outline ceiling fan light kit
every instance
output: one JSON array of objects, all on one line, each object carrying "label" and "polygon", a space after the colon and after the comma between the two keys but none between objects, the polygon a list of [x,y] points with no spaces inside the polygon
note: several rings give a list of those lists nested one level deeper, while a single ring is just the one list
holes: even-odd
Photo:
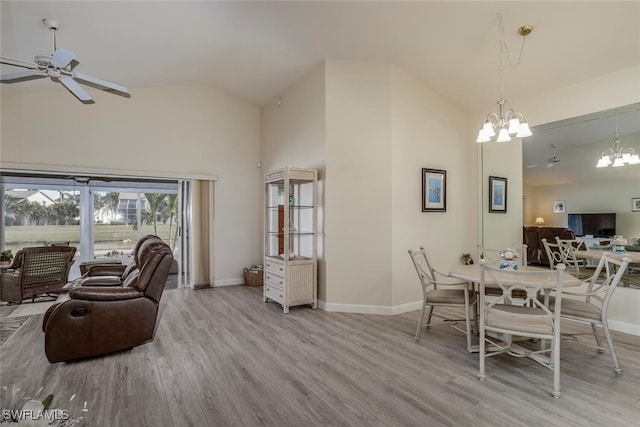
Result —
[{"label": "ceiling fan light kit", "polygon": [[[527,122],[522,114],[511,109],[504,110],[506,101],[503,96],[502,65],[503,52],[507,50],[507,60],[508,54],[504,34],[504,28],[501,14],[498,20],[500,34],[499,78],[500,84],[500,97],[497,102],[499,106],[499,113],[492,112],[487,115],[479,132],[476,142],[480,143],[489,142],[497,135],[497,142],[506,142],[510,141],[513,135],[519,138],[529,137],[532,133]],[[518,30],[518,34],[523,37],[522,47],[520,53],[520,57],[515,65],[519,64],[524,46],[524,40],[533,30],[532,25],[523,25]]]},{"label": "ceiling fan light kit", "polygon": [[557,155],[557,151],[558,145],[556,144],[551,144],[550,147],[552,148],[553,152],[552,157],[548,158],[546,163],[544,163],[528,165],[527,168],[532,168],[544,166],[547,168],[551,168],[555,166],[555,165],[559,163],[564,164],[570,164],[565,162],[561,162]]},{"label": "ceiling fan light kit", "polygon": [[29,70],[0,75],[0,83],[13,83],[27,79],[49,77],[52,81],[60,83],[83,103],[94,103],[93,98],[79,85],[77,81],[86,83],[105,91],[111,91],[129,97],[128,89],[124,86],[77,72],[73,70],[77,63],[75,53],[56,47],[56,32],[60,27],[59,22],[50,18],[46,18],[41,22],[52,31],[52,51],[51,55],[40,54],[35,56],[32,62],[4,57],[0,57],[0,63],[28,69]]}]

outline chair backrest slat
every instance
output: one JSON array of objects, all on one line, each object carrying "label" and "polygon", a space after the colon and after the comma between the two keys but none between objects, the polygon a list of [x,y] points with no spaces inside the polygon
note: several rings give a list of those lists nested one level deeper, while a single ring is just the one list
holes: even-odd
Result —
[{"label": "chair backrest slat", "polygon": [[542,242],[549,261],[550,266],[553,270],[557,264],[563,263],[564,258],[562,252],[561,246],[557,243],[549,242],[545,239],[542,239]]},{"label": "chair backrest slat", "polygon": [[631,260],[627,257],[620,260],[611,257],[604,252],[592,276],[584,282],[588,284],[586,301],[598,306],[602,309],[606,309],[613,293],[615,291]]}]

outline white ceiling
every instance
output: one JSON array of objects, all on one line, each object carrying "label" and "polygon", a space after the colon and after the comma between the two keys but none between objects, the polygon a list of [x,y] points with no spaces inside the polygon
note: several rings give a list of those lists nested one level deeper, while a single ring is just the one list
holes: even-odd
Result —
[{"label": "white ceiling", "polygon": [[[261,106],[271,101],[306,73],[320,65],[324,59],[382,61],[395,64],[469,113],[495,111],[499,92],[498,69],[499,48],[498,13],[502,13],[511,60],[517,60],[522,39],[515,30],[523,24],[533,25],[535,31],[528,37],[520,65],[512,68],[506,60],[503,73],[505,97],[509,106],[517,106],[517,100],[640,64],[640,1],[558,2],[519,1],[501,2],[475,1],[424,1],[420,2],[376,1],[273,2],[269,1],[122,1],[4,1],[0,3],[0,52],[2,56],[32,61],[36,54],[51,53],[51,35],[41,20],[54,17],[62,25],[57,34],[58,47],[75,52],[79,63],[74,70],[128,86],[135,96],[135,88],[189,85],[211,85]],[[44,79],[0,85],[1,91],[64,91],[61,85]],[[552,153],[549,144],[558,142],[553,138],[533,144],[525,142],[525,165],[546,160]],[[548,178],[551,171],[546,168],[531,168],[527,171]],[[1,66],[1,73],[19,71],[15,67]],[[569,156],[569,149],[559,148],[558,157]],[[538,151],[532,155],[526,144]]]}]

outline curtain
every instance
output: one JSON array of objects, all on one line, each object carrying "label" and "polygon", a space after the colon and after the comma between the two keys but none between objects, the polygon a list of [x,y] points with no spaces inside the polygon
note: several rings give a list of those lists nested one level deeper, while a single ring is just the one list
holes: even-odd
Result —
[{"label": "curtain", "polygon": [[193,265],[192,274],[192,283],[194,288],[213,286],[213,230],[214,208],[214,181],[204,180],[191,180],[192,209],[192,228],[190,234],[193,248],[191,252]]}]

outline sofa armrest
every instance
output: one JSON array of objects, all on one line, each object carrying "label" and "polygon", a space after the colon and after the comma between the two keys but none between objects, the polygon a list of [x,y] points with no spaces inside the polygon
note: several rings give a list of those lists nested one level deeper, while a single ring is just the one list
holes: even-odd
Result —
[{"label": "sofa armrest", "polygon": [[134,288],[129,287],[125,288],[99,287],[84,286],[79,288],[76,288],[70,291],[69,295],[71,299],[75,299],[93,301],[111,301],[128,300],[143,297],[143,293]]},{"label": "sofa armrest", "polygon": [[85,276],[89,277],[100,276],[116,276],[121,277],[127,267],[126,265],[118,264],[105,264],[103,265],[99,264],[89,266]]},{"label": "sofa armrest", "polygon": [[112,276],[97,276],[93,277],[87,277],[81,280],[81,286],[94,286],[109,287],[113,287],[122,286],[122,281],[120,277]]}]

